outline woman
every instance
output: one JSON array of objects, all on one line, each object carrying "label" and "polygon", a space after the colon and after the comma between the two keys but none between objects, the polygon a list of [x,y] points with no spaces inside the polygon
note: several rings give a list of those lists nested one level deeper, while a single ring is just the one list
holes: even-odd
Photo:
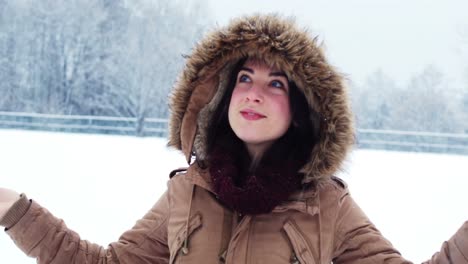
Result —
[{"label": "woman", "polygon": [[[190,165],[188,169],[173,171],[166,192],[149,212],[107,249],[85,241],[37,203],[8,190],[0,190],[0,224],[7,227],[7,232],[25,253],[38,259],[38,263],[392,263],[408,263],[379,232],[351,198],[345,184],[333,175],[338,171],[353,143],[353,131],[351,114],[341,76],[328,64],[316,42],[306,33],[296,28],[293,23],[275,16],[252,16],[235,20],[228,26],[210,34],[196,47],[187,62],[173,93],[169,145],[181,149]],[[467,224],[465,224],[428,263],[468,263]]]}]

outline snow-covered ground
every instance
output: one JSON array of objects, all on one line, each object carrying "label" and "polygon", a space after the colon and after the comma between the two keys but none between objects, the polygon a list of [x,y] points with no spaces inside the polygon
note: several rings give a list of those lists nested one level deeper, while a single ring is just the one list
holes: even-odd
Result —
[{"label": "snow-covered ground", "polygon": [[[169,172],[174,169],[185,165],[184,160],[178,152],[167,149],[165,139],[38,132],[13,130],[0,130],[0,186],[23,192],[43,205],[57,216],[64,219],[67,225],[79,233],[83,238],[102,245],[117,240],[120,234],[133,226],[134,222],[144,214],[165,190]],[[438,250],[443,241],[449,238],[468,217],[467,203],[468,199],[468,156],[362,150],[355,150],[349,158],[341,177],[346,180],[353,196],[371,219],[383,233],[406,258],[418,262],[428,258]],[[12,242],[6,234],[0,234],[0,263],[13,263],[17,264],[36,263],[33,259],[26,257]]]}]

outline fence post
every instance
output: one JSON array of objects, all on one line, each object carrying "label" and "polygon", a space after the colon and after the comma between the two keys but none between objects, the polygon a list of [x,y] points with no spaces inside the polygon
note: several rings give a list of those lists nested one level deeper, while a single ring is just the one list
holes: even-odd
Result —
[{"label": "fence post", "polygon": [[140,116],[137,118],[136,127],[136,135],[139,136],[144,136],[144,126],[145,118],[144,116]]}]

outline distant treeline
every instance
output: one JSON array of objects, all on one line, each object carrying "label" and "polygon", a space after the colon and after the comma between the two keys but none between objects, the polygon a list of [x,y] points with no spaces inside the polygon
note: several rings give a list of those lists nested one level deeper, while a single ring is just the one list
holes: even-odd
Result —
[{"label": "distant treeline", "polygon": [[182,54],[187,53],[206,28],[208,23],[204,1],[147,0],[141,1],[108,0],[34,1],[14,1],[0,0],[0,111],[31,112],[53,114],[114,116],[125,117],[164,117],[168,116],[167,97],[183,62]]},{"label": "distant treeline", "polygon": [[363,129],[367,128],[415,131],[427,131],[451,133],[468,133],[468,73],[464,87],[454,87],[435,66],[429,65],[420,73],[412,77],[408,82],[400,86],[390,77],[385,74],[381,69],[370,75],[366,83],[361,86],[355,85],[351,87],[351,94],[358,127]]}]

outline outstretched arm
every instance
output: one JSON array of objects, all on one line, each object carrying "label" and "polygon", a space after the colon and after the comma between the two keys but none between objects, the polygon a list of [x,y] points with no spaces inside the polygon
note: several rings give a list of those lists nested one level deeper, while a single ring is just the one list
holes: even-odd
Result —
[{"label": "outstretched arm", "polygon": [[368,218],[349,194],[346,191],[339,201],[340,207],[337,217],[335,255],[334,263],[347,264],[371,264],[376,263],[411,264],[412,262],[405,260],[393,246],[381,233]]},{"label": "outstretched arm", "polygon": [[454,263],[459,264],[468,264],[468,221],[466,221],[460,228],[448,241],[444,242],[441,248],[441,251],[434,254],[432,258],[426,262],[423,263],[428,264],[450,264]]},{"label": "outstretched arm", "polygon": [[169,201],[167,191],[145,216],[137,222],[133,228],[123,234],[117,242],[112,243],[106,248],[80,239],[79,235],[66,227],[65,223],[54,216],[44,208],[34,201],[30,201],[24,195],[20,196],[12,190],[0,189],[0,204],[5,205],[0,211],[0,224],[6,227],[6,232],[14,240],[15,244],[29,256],[36,258],[38,263],[81,263],[100,264],[123,263],[168,263],[169,253],[167,245],[167,221],[169,206]]},{"label": "outstretched arm", "polygon": [[[337,233],[336,256],[334,263],[350,264],[351,263],[396,263],[394,264],[412,263],[404,259],[396,249],[392,245],[375,227],[355,202],[349,194],[345,194],[341,200],[341,207],[337,219]],[[441,251],[434,254],[432,258],[423,264],[468,264],[468,222],[465,222],[463,226],[447,241],[442,246]]]}]

